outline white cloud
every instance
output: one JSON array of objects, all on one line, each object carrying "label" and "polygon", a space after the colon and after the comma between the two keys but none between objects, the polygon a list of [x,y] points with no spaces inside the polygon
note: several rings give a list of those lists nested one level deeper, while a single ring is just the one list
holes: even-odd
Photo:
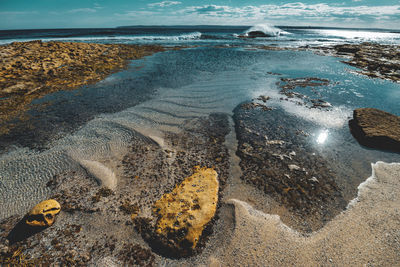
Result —
[{"label": "white cloud", "polygon": [[391,15],[400,15],[400,6],[373,6],[375,7],[367,6],[335,6],[322,3],[320,4],[306,4],[298,2],[296,3],[290,3],[282,5],[272,5],[250,6],[235,8],[227,6],[208,5],[202,6],[194,6],[186,8],[183,12],[192,13],[196,13],[205,16],[238,16],[242,17],[245,16],[258,17],[262,16],[270,18],[277,17],[285,17],[292,18],[293,16],[302,17],[340,17],[363,16],[367,15],[377,17]]},{"label": "white cloud", "polygon": [[[367,6],[362,4],[355,6],[346,6],[346,3],[333,5],[324,3],[312,4],[307,4],[300,2],[293,2],[280,5],[270,4],[257,6],[251,5],[236,7],[225,5],[217,5],[211,4],[205,5],[191,6],[167,11],[162,9],[142,11],[127,11],[123,13],[116,14],[117,20],[131,25],[136,24],[154,24],[154,18],[156,17],[160,24],[187,24],[191,25],[196,24],[242,25],[253,25],[259,23],[269,23],[277,25],[322,26],[339,26],[368,27],[372,26],[383,27],[400,27],[400,3],[396,5]],[[159,7],[166,6],[164,2],[149,4],[153,7]]]},{"label": "white cloud", "polygon": [[94,3],[94,9],[103,9],[104,7],[97,3]]},{"label": "white cloud", "polygon": [[164,2],[160,2],[148,4],[148,7],[152,8],[155,7],[168,7],[174,5],[178,5],[182,3],[178,1],[162,1]]},{"label": "white cloud", "polygon": [[80,8],[76,9],[68,10],[67,13],[93,13],[97,12],[97,9],[95,8]]},{"label": "white cloud", "polygon": [[35,11],[2,11],[1,13],[0,11],[0,15],[5,16],[16,16],[21,15],[36,14],[39,12]]}]

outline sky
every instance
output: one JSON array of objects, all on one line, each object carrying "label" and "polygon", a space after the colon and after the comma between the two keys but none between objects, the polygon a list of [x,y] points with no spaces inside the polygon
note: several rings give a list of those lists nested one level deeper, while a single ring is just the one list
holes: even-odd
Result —
[{"label": "sky", "polygon": [[394,29],[400,29],[400,0],[327,0],[323,2],[311,0],[294,1],[262,0],[174,0],[168,1],[150,0],[36,0],[0,0],[0,29],[39,29],[62,28],[107,28],[131,25],[251,25],[263,23],[274,25],[297,26],[328,26],[351,27],[368,27]]}]

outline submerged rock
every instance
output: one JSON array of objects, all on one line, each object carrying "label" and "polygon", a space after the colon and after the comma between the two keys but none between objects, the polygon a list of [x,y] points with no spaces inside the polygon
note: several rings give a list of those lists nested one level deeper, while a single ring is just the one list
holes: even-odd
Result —
[{"label": "submerged rock", "polygon": [[357,44],[341,44],[343,45],[338,45],[334,46],[334,48],[337,52],[342,53],[355,53],[359,51],[360,51],[361,47]]},{"label": "submerged rock", "polygon": [[289,116],[280,108],[267,112],[257,109],[246,110],[239,105],[234,111],[234,119],[238,142],[237,154],[240,159],[240,165],[242,172],[241,179],[257,188],[262,192],[271,197],[280,205],[286,208],[297,222],[296,229],[305,232],[317,231],[328,221],[334,217],[346,207],[346,202],[343,196],[342,191],[336,181],[339,174],[332,169],[332,164],[320,154],[310,142],[310,138],[305,134],[295,134],[301,129],[312,129],[312,124],[308,122],[299,120],[296,116]]},{"label": "submerged rock", "polygon": [[312,99],[311,101],[313,105],[312,107],[315,108],[328,108],[332,107],[332,103],[331,105],[330,103],[320,99]]},{"label": "submerged rock", "polygon": [[370,108],[360,108],[353,111],[353,119],[349,121],[349,125],[351,132],[360,144],[373,148],[375,148],[400,152],[400,117],[378,109]]},{"label": "submerged rock", "polygon": [[[290,101],[298,105],[304,106],[311,109],[311,108],[326,109],[332,108],[332,104],[321,99],[322,96],[321,91],[323,90],[318,90],[318,88],[328,86],[332,83],[327,79],[320,78],[314,77],[302,77],[298,78],[281,78],[277,84],[281,90],[279,93],[286,96],[285,100]],[[307,89],[311,94],[304,94],[304,89],[302,91],[302,93],[295,91],[303,88]]]},{"label": "submerged rock", "polygon": [[153,210],[158,218],[155,229],[157,235],[168,241],[165,245],[176,251],[184,251],[184,254],[189,254],[196,246],[200,238],[205,227],[211,220],[214,216],[217,208],[219,183],[217,179],[218,175],[214,169],[208,168],[202,168],[198,167],[193,175],[188,177],[169,194],[164,194],[155,204]]}]

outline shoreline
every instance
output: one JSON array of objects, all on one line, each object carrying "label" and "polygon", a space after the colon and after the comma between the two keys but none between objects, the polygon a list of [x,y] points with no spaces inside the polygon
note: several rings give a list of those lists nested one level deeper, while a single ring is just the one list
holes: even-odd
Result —
[{"label": "shoreline", "polygon": [[346,59],[340,62],[349,65],[358,69],[360,69],[354,72],[372,78],[376,78],[388,80],[396,83],[400,83],[400,53],[398,53],[400,46],[398,45],[386,45],[364,42],[366,43],[354,44],[343,44],[326,47],[304,47],[304,49],[314,51],[319,55],[340,57]]},{"label": "shoreline", "polygon": [[[31,191],[22,192],[13,182],[13,175],[4,175],[14,193],[15,200],[3,210],[10,217],[0,220],[0,256],[12,263],[24,261],[28,264],[49,263],[115,265],[127,264],[148,265],[207,265],[211,266],[268,263],[278,266],[293,263],[304,264],[313,262],[317,265],[341,264],[335,250],[344,251],[349,263],[361,264],[370,259],[384,260],[385,254],[368,246],[364,255],[351,258],[352,249],[359,249],[364,245],[356,241],[358,232],[366,233],[363,240],[372,244],[377,240],[383,249],[388,247],[383,231],[397,224],[384,221],[386,228],[378,225],[387,211],[396,219],[399,215],[384,205],[390,201],[378,197],[379,193],[385,197],[396,193],[399,188],[395,177],[400,172],[399,163],[389,167],[382,163],[376,163],[375,168],[385,168],[394,175],[379,184],[379,188],[369,188],[370,180],[358,191],[362,210],[355,204],[348,212],[342,197],[338,193],[338,185],[330,177],[331,173],[325,168],[326,162],[308,156],[303,140],[307,135],[303,132],[290,133],[276,120],[269,128],[249,115],[258,114],[264,119],[264,112],[270,112],[269,118],[279,119],[278,111],[269,106],[269,96],[262,95],[252,102],[238,105],[233,101],[225,108],[221,100],[217,105],[209,89],[217,83],[212,81],[197,87],[182,87],[180,92],[175,88],[165,89],[161,99],[174,93],[177,97],[167,102],[155,101],[125,109],[117,116],[106,114],[91,121],[72,136],[68,136],[46,151],[9,156],[10,164],[3,163],[6,169],[17,166],[23,186],[31,181]],[[216,169],[219,178],[218,205],[216,215],[205,228],[198,247],[191,258],[171,259],[172,255],[162,253],[154,243],[154,223],[158,219],[151,206],[159,199],[192,175],[197,166]],[[22,212],[40,200],[32,198],[41,190],[47,191],[38,198],[51,197],[60,202],[62,209],[55,224],[33,236],[9,246],[4,254],[3,239],[23,216]],[[281,97],[302,96],[291,90],[297,86],[326,86],[330,81],[311,78],[280,78]],[[241,88],[236,80],[223,77],[225,91],[224,100],[234,87]],[[329,103],[318,99],[310,99],[307,108],[329,109]],[[155,107],[163,111],[164,120],[142,111]],[[258,166],[276,166],[269,174],[269,182],[258,179],[267,172]],[[368,222],[353,233],[352,228],[355,221]],[[380,231],[378,238],[370,235],[376,228]],[[378,201],[366,194],[365,188],[371,191]],[[164,111],[160,102],[172,104]],[[168,237],[164,243],[175,244],[173,238]],[[369,221],[369,206],[375,207]],[[396,255],[390,250],[390,260],[396,260]],[[359,179],[364,180],[367,176],[359,175]],[[285,120],[290,126],[295,123]],[[306,220],[308,225],[300,226]],[[39,175],[42,170],[48,173]]]},{"label": "shoreline", "polygon": [[[9,133],[17,121],[27,121],[30,117],[25,113],[30,109],[29,105],[32,101],[54,92],[74,90],[82,86],[97,83],[111,74],[126,68],[129,61],[137,59],[170,49],[157,45],[100,44],[56,41],[44,42],[37,40],[26,42],[15,42],[0,46],[0,55],[2,59],[0,63],[0,136]],[[396,83],[400,83],[400,57],[397,52],[399,45],[383,45],[368,43],[360,44],[345,44],[326,47],[300,47],[296,48],[265,46],[255,46],[254,49],[277,51],[291,50],[296,51],[312,51],[318,54],[344,58],[343,63],[359,69],[353,72],[369,77],[390,80]],[[222,45],[217,48],[227,48]]]}]

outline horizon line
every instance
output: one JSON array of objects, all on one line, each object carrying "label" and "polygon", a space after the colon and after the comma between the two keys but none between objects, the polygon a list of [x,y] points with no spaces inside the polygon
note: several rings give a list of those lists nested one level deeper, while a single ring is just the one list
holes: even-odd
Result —
[{"label": "horizon line", "polygon": [[[47,28],[30,28],[8,29],[0,29],[0,31],[19,31],[42,30],[60,30],[83,29],[110,29],[142,27],[150,28],[151,27],[166,27],[164,28],[171,27],[251,27],[257,25],[262,25],[262,23],[258,24],[250,25],[226,25],[220,24],[222,25],[214,24],[210,25],[206,24],[182,24],[160,25],[146,25],[142,24],[134,25],[124,25],[112,27],[69,27]],[[316,26],[308,25],[302,26],[280,25],[270,25],[274,27],[301,28],[320,29],[318,28],[333,29],[346,29],[357,30],[361,29],[378,30],[388,30],[398,32],[400,32],[400,30],[392,29],[388,28],[368,27],[354,27],[332,26]],[[265,23],[269,26],[270,24]]]}]

